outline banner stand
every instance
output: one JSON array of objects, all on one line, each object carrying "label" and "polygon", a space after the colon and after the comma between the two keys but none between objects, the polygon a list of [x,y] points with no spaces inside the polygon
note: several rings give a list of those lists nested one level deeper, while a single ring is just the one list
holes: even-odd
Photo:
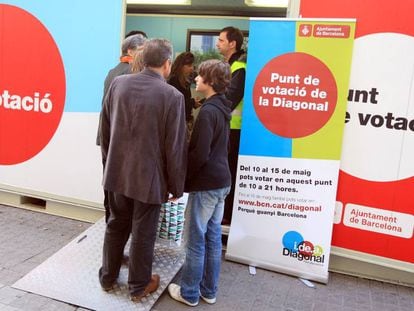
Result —
[{"label": "banner stand", "polygon": [[355,19],[257,19],[250,20],[246,83],[243,106],[243,117],[233,209],[233,216],[228,240],[226,258],[231,260],[320,282],[327,283],[332,229],[333,225],[344,121],[355,25]]},{"label": "banner stand", "polygon": [[227,260],[239,263],[242,263],[250,266],[259,267],[271,271],[276,271],[280,273],[296,276],[300,278],[307,279],[321,283],[326,284],[328,283],[328,275],[322,275],[318,273],[313,273],[309,271],[299,271],[294,268],[289,268],[281,266],[275,266],[275,264],[270,262],[268,263],[261,261],[260,263],[253,258],[240,258],[242,257],[231,255],[233,254],[226,253],[225,258]]},{"label": "banner stand", "polygon": [[[414,277],[412,267],[408,264],[403,262],[391,260],[384,258],[336,247],[332,247],[330,257],[329,266],[328,270],[332,272],[390,283],[414,288]],[[226,255],[226,260],[242,263],[249,265],[256,266],[257,262],[247,260],[243,261],[230,255]],[[264,269],[274,271],[274,267],[261,264],[260,266]],[[291,271],[280,269],[279,273],[293,274]],[[310,279],[314,279],[312,275],[304,275],[300,278]],[[327,280],[321,280],[320,283],[327,283]]]}]

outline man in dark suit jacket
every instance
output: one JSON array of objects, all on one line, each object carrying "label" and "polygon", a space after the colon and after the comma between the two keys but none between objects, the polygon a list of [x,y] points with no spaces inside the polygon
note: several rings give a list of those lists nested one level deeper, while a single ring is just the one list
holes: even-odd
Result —
[{"label": "man in dark suit jacket", "polygon": [[104,166],[103,187],[108,193],[110,213],[105,234],[103,250],[103,260],[99,275],[101,285],[104,290],[112,289],[118,276],[122,260],[124,247],[128,239],[130,226],[132,225],[132,233],[129,255],[129,275],[128,282],[131,300],[138,301],[157,289],[159,284],[159,275],[152,275],[152,265],[157,226],[161,204],[167,201],[169,194],[176,198],[182,197],[186,170],[186,133],[184,99],[182,94],[165,82],[171,69],[172,46],[167,40],[153,39],[145,43],[142,57],[146,68],[138,74],[120,76],[115,78],[104,101],[101,129],[101,147]]}]

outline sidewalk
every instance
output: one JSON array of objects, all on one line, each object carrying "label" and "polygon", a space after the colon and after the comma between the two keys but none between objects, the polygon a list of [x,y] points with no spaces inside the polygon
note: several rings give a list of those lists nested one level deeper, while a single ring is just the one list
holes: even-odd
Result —
[{"label": "sidewalk", "polygon": [[[165,291],[152,310],[161,311],[189,310],[250,311],[264,311],[271,310],[300,311],[304,310],[315,311],[357,310],[388,311],[414,311],[414,289],[406,287],[331,273],[328,285],[314,283],[316,288],[310,288],[301,283],[297,278],[259,269],[256,275],[250,275],[247,266],[223,260],[219,294],[215,305],[209,305],[202,302],[195,308],[188,307],[172,300]],[[0,310],[9,311],[54,310],[58,311],[75,310],[87,310],[75,306],[15,289],[10,286],[65,245],[91,225],[87,223],[0,205]]]}]

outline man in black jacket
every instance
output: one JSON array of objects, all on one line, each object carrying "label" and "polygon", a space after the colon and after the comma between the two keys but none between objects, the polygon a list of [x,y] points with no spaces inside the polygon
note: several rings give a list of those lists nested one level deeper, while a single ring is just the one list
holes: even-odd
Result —
[{"label": "man in black jacket", "polygon": [[244,39],[243,34],[238,28],[232,27],[226,27],[221,30],[217,43],[217,48],[224,57],[225,61],[228,62],[231,67],[231,82],[225,94],[227,98],[231,101],[231,106],[232,115],[230,124],[229,163],[232,179],[231,191],[226,198],[223,220],[223,224],[227,225],[231,223],[236,178],[237,174],[237,167],[240,139],[240,135],[242,119],[242,113],[244,92],[246,71],[246,55],[242,47]]}]

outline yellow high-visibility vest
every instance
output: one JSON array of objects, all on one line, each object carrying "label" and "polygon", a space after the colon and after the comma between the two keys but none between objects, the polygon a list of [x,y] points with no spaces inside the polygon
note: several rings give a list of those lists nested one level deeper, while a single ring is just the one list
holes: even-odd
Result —
[{"label": "yellow high-visibility vest", "polygon": [[[230,128],[233,129],[241,129],[242,117],[243,99],[242,99],[232,112],[232,115],[230,123]],[[241,61],[234,61],[231,66],[231,73],[235,72],[235,71],[243,68],[246,69],[246,63]]]}]

